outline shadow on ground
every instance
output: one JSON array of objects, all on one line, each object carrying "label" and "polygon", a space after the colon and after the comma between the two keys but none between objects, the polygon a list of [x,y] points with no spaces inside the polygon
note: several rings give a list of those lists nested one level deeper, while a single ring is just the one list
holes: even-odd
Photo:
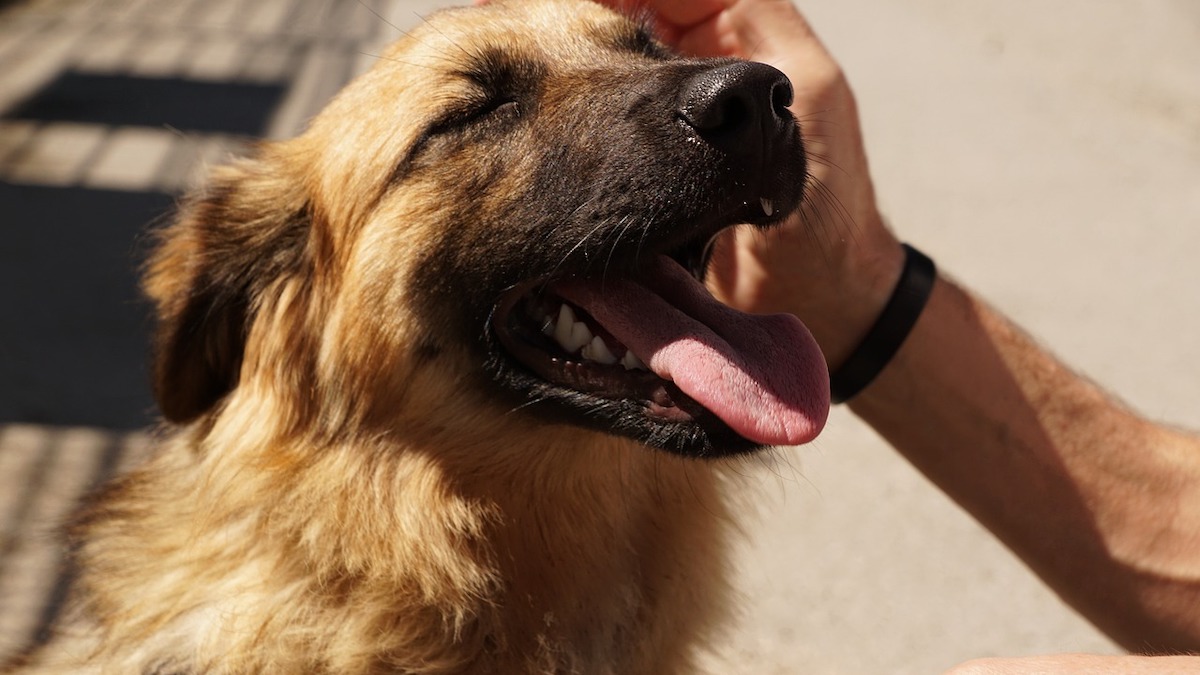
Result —
[{"label": "shadow on ground", "polygon": [[136,272],[146,224],[170,209],[174,198],[169,194],[0,184],[0,214],[19,226],[8,228],[0,252],[0,304],[8,317],[0,341],[0,421],[131,429],[146,426],[154,417],[146,359],[150,324],[148,303],[140,299]]},{"label": "shadow on ground", "polygon": [[[0,243],[0,305],[5,312],[0,344],[0,424],[14,422],[56,425],[81,425],[124,430],[150,425],[155,416],[147,364],[151,309],[138,291],[137,272],[148,250],[148,226],[171,211],[176,196],[167,190],[115,191],[84,187],[0,183],[0,217],[6,224]],[[250,137],[262,134],[287,88],[282,84],[250,84],[78,73],[66,71],[0,117],[35,122],[67,122],[113,129],[124,127],[170,128],[193,134],[218,133]]]}]

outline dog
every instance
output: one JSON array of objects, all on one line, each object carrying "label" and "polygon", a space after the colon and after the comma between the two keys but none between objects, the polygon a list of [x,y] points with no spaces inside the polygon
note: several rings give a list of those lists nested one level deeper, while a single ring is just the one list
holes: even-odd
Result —
[{"label": "dog", "polygon": [[769,66],[736,60],[683,58],[656,41],[648,27],[586,0],[499,0],[482,6],[438,11],[379,58],[294,139],[261,145],[252,156],[216,170],[158,234],[143,284],[156,309],[154,384],[165,425],[153,459],[90,497],[68,530],[79,576],[66,618],[47,645],[23,657],[20,673],[677,673],[693,669],[698,648],[715,639],[728,603],[726,543],[731,531],[731,465],[766,446],[804,444],[819,432],[829,410],[828,374],[811,334],[792,316],[747,316],[715,302],[701,282],[714,238],[732,226],[770,227],[798,209],[806,186],[805,155],[787,78]]}]

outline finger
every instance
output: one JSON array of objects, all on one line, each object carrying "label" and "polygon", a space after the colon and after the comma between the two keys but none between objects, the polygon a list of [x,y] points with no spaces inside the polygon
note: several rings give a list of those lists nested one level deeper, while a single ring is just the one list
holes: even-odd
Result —
[{"label": "finger", "polygon": [[657,13],[662,20],[681,29],[687,29],[710,20],[736,0],[639,0],[631,0],[642,6],[648,7]]},{"label": "finger", "polygon": [[739,0],[731,3],[727,11],[717,16],[714,30],[731,32],[737,35],[746,58],[758,58],[761,53],[776,55],[789,52],[792,57],[808,61],[832,61],[831,57],[805,18],[789,0]]},{"label": "finger", "polygon": [[644,0],[595,0],[599,3],[627,14],[631,14],[641,10],[646,4]]},{"label": "finger", "polygon": [[728,29],[725,25],[727,21],[724,14],[719,13],[685,30],[678,30],[674,39],[663,38],[683,54],[699,57],[719,57],[732,56],[746,58],[747,50],[743,49],[743,40],[737,32]]},{"label": "finger", "polygon": [[657,15],[658,19],[681,28],[686,28],[698,24],[714,15],[731,4],[735,0],[596,0],[600,3],[630,14],[648,10]]},{"label": "finger", "polygon": [[726,0],[595,0],[599,3],[632,16],[648,16],[653,21],[657,36],[666,43],[678,48],[679,38],[695,26],[713,18],[729,4]]}]

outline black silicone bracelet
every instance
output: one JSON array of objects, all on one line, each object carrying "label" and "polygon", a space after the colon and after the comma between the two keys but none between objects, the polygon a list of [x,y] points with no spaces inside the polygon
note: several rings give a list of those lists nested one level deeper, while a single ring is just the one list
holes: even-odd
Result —
[{"label": "black silicone bracelet", "polygon": [[843,403],[854,397],[874,380],[895,355],[911,331],[926,304],[934,286],[936,275],[936,266],[930,258],[907,244],[903,244],[905,264],[897,285],[881,314],[856,349],[831,377],[831,398],[834,403]]}]

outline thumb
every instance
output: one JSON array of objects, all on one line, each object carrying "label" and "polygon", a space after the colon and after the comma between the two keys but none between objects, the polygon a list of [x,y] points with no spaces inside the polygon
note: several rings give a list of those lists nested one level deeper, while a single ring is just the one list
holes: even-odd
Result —
[{"label": "thumb", "polygon": [[789,0],[725,0],[727,6],[724,10],[711,15],[681,36],[679,46],[682,51],[704,56],[729,55],[769,63],[778,67],[795,80],[798,73],[789,72],[782,66],[837,69],[836,64],[805,18]]}]

